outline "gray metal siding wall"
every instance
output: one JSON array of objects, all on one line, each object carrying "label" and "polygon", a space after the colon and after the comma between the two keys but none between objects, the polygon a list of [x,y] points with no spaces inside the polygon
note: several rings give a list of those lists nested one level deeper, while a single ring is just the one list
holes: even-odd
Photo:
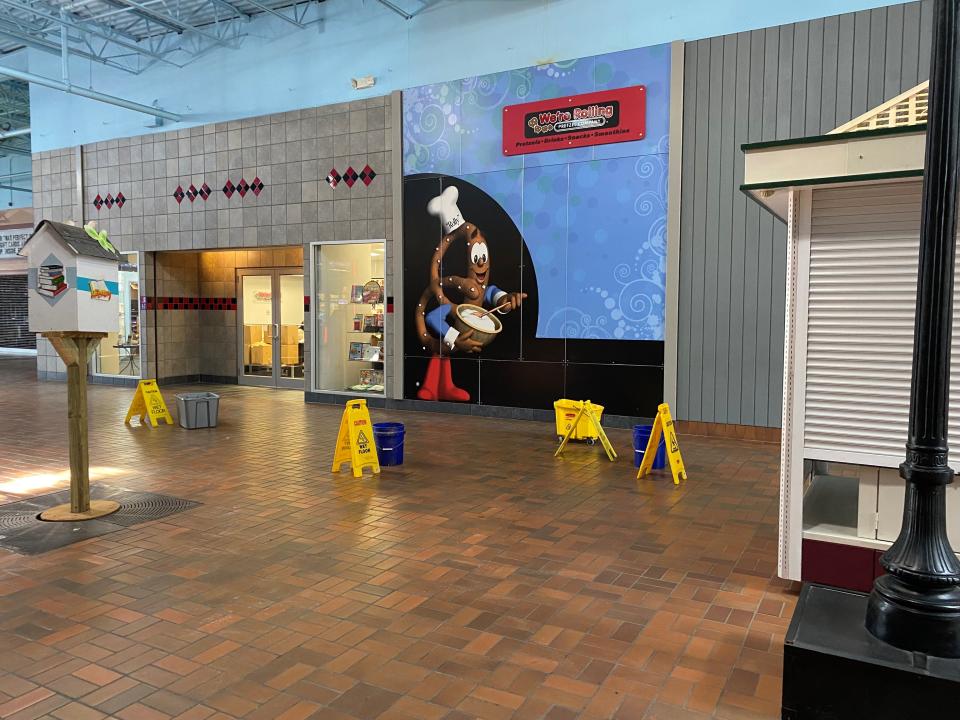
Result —
[{"label": "gray metal siding wall", "polygon": [[917,2],[691,42],[685,46],[677,417],[687,420],[778,427],[781,421],[786,227],[739,191],[743,178],[742,143],[824,134],[928,78],[932,13],[932,0]]}]

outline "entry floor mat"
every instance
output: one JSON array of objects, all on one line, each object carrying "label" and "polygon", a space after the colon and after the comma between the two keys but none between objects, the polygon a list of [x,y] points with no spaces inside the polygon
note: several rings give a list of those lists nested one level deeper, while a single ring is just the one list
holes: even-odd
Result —
[{"label": "entry floor mat", "polygon": [[23,555],[35,555],[143,523],[167,517],[200,505],[199,502],[153,493],[96,485],[91,485],[91,499],[114,500],[121,505],[115,513],[92,520],[76,522],[47,522],[39,519],[40,513],[52,507],[70,502],[70,493],[68,489],[6,504],[0,506],[0,547]]}]

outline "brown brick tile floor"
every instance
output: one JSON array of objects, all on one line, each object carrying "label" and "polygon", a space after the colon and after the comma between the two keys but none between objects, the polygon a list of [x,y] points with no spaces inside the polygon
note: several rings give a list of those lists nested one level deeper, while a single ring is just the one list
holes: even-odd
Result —
[{"label": "brown brick tile floor", "polygon": [[[598,447],[574,446],[555,461],[553,427],[536,423],[412,413],[375,412],[375,418],[407,423],[406,464],[374,478],[329,473],[340,410],[304,404],[301,393],[224,387],[219,429],[199,431],[123,426],[130,389],[90,387],[91,463],[99,483],[199,500],[202,507],[33,557],[0,552],[0,718],[252,720],[398,720],[623,718],[629,720],[731,720],[779,717],[782,639],[796,600],[794,589],[776,578],[777,446],[708,438],[681,438],[690,481],[676,489],[665,477],[635,482],[627,431],[609,433],[622,458],[611,465]],[[0,358],[0,501],[7,502],[66,486],[65,387],[34,382],[30,360]]]}]

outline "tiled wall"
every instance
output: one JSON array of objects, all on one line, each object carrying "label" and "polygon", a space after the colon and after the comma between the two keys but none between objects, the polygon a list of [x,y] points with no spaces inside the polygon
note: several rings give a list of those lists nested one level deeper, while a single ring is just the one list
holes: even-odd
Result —
[{"label": "tiled wall", "polygon": [[45,219],[61,222],[80,224],[83,218],[77,184],[77,167],[79,148],[71,147],[34,154],[32,160],[33,202],[35,224]]},{"label": "tiled wall", "polygon": [[[35,224],[45,219],[76,224],[82,224],[83,212],[77,187],[79,147],[71,147],[37,153],[32,157],[32,175],[34,215]],[[65,378],[66,369],[48,340],[37,337],[37,364],[38,378],[44,380]]]},{"label": "tiled wall", "polygon": [[[391,98],[379,97],[347,103],[177,131],[101,142],[83,148],[84,216],[107,231],[115,245],[123,249],[150,251],[257,247],[300,244],[323,240],[383,238],[386,234],[392,170]],[[359,175],[368,165],[376,174],[369,186],[359,178],[350,187],[344,177],[350,167]],[[257,195],[251,187],[243,195],[235,189],[228,198],[224,186],[252,185],[257,178],[264,185]],[[324,179],[334,169],[342,179],[334,188]],[[202,191],[205,183],[210,192],[205,200],[201,194],[190,200],[191,188]],[[179,201],[175,195],[179,186],[184,195]],[[123,195],[123,204],[115,202],[118,195]]]},{"label": "tiled wall", "polygon": [[[94,221],[123,252],[142,251],[144,296],[178,296],[159,288],[194,288],[193,297],[205,290],[214,298],[213,286],[227,281],[228,265],[207,267],[216,276],[202,289],[202,262],[194,251],[222,249],[249,250],[297,246],[305,272],[304,296],[310,294],[310,243],[324,241],[386,239],[387,249],[387,288],[391,296],[394,228],[395,154],[399,148],[393,96],[387,96],[182,130],[113,140],[82,147],[37,154],[34,158],[35,197],[40,197],[36,217],[78,223]],[[224,311],[180,310],[176,318],[157,310],[157,338],[153,338],[153,311],[143,313],[144,376],[163,378],[195,375],[236,376],[236,322],[224,322]],[[63,368],[49,344],[41,342],[37,368],[41,378],[62,378]],[[76,199],[77,155],[82,156],[82,206]],[[309,375],[310,317],[305,324],[305,358]],[[385,341],[392,348],[394,335],[388,322]],[[193,327],[198,331],[194,349],[185,348],[194,341]],[[373,170],[372,179],[363,172]]]},{"label": "tiled wall", "polygon": [[[156,360],[156,376],[162,379],[192,377],[201,374],[200,347],[201,337],[200,310],[158,309],[154,312],[148,312],[156,333],[155,346],[153,339],[148,336],[148,354]],[[198,297],[201,290],[198,253],[159,253],[154,256],[155,283],[146,283],[151,297]]]}]

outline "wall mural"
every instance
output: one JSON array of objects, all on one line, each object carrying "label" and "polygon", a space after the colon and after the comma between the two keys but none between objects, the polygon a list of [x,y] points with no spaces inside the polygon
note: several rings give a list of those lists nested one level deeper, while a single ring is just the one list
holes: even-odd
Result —
[{"label": "wall mural", "polygon": [[[417,398],[541,408],[562,396],[592,399],[618,414],[652,416],[662,395],[668,163],[670,46],[663,45],[419,87],[404,92],[404,291],[407,325],[405,396]],[[463,302],[489,310],[508,300],[509,306],[475,318]],[[636,105],[619,102],[639,95],[643,98],[642,118],[637,116]],[[503,117],[523,113],[523,123],[513,117],[505,134]],[[491,324],[495,329],[478,348],[475,344]]]}]

